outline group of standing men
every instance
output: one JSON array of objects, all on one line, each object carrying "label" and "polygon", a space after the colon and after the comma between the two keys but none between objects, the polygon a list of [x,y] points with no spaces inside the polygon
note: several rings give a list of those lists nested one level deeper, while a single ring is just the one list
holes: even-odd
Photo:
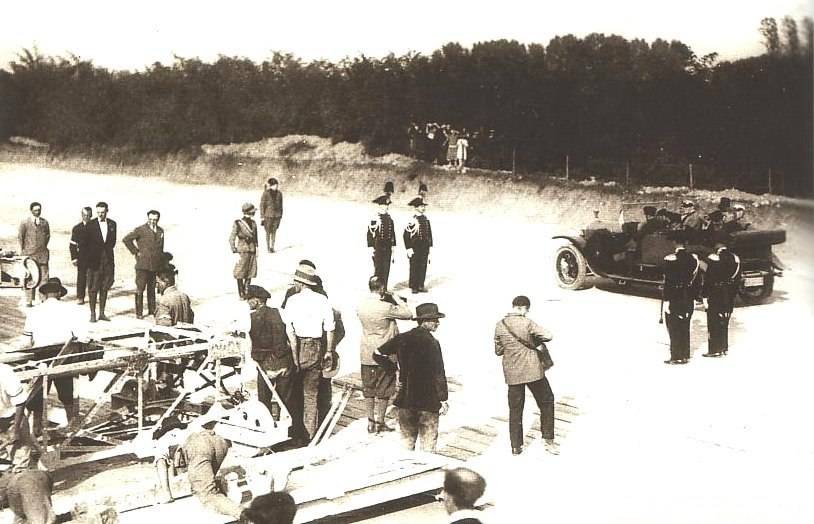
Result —
[{"label": "group of standing men", "polygon": [[[425,214],[427,206],[424,196],[426,192],[426,186],[422,183],[419,189],[419,195],[411,200],[408,205],[414,208],[414,213],[404,229],[402,237],[409,262],[409,286],[413,294],[427,292],[425,285],[427,267],[430,262],[430,252],[433,245],[433,238],[431,222]],[[387,191],[372,201],[378,208],[377,214],[369,223],[367,229],[367,244],[373,263],[374,274],[387,289],[391,265],[393,261],[393,249],[396,245],[395,225],[389,213],[389,207],[393,201]],[[385,190],[390,188],[386,185]]]}]

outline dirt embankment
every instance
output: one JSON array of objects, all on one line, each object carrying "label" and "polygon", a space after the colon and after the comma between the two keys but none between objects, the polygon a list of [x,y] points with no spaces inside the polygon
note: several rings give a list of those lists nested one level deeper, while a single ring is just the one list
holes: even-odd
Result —
[{"label": "dirt embankment", "polygon": [[174,181],[198,184],[219,184],[244,187],[260,187],[267,178],[276,177],[286,191],[365,202],[381,193],[385,181],[392,180],[395,186],[394,205],[403,207],[415,196],[420,182],[427,183],[430,191],[428,199],[434,208],[509,215],[578,228],[592,219],[592,209],[599,209],[603,220],[616,221],[623,202],[652,202],[676,210],[681,199],[694,198],[703,212],[714,209],[722,195],[746,205],[749,222],[761,229],[785,228],[788,232],[790,243],[779,250],[799,254],[797,244],[811,244],[810,234],[814,229],[814,202],[773,195],[755,195],[732,189],[723,191],[691,190],[686,187],[626,187],[594,180],[572,181],[541,175],[515,175],[505,172],[469,170],[465,173],[427,165],[397,154],[375,157],[367,155],[360,144],[333,143],[328,139],[301,134],[245,144],[203,145],[199,151],[162,155],[134,154],[119,150],[101,150],[57,153],[20,143],[0,147],[0,161],[27,163],[80,171],[164,177]]}]

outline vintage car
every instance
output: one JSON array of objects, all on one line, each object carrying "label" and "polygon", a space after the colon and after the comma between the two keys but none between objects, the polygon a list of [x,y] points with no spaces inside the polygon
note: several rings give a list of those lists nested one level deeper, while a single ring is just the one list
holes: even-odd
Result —
[{"label": "vintage car", "polygon": [[[630,205],[636,205],[640,215],[642,203],[623,204],[618,225],[607,223],[607,228],[595,223],[577,234],[553,236],[566,242],[555,254],[555,270],[558,284],[565,289],[579,289],[585,286],[588,277],[595,276],[611,279],[621,285],[635,284],[658,287],[663,286],[663,273],[662,266],[665,256],[675,251],[677,237],[683,232],[668,229],[645,234],[638,234],[641,221],[626,221],[625,214],[630,215]],[[746,303],[758,303],[771,296],[775,277],[782,276],[782,265],[772,251],[772,246],[786,241],[786,230],[744,230],[716,236],[719,240],[723,238],[731,251],[740,257],[742,274],[738,289],[738,296]],[[702,261],[701,268],[705,269],[704,258],[714,247],[713,232],[705,230],[697,232],[689,239],[687,249],[698,255]]]}]

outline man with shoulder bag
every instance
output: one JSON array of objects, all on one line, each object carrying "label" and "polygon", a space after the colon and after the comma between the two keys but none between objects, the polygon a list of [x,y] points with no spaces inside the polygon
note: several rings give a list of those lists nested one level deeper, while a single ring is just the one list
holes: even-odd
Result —
[{"label": "man with shoulder bag", "polygon": [[552,335],[526,316],[530,308],[530,300],[525,296],[516,296],[512,302],[512,310],[495,325],[495,354],[502,357],[504,376],[508,386],[509,428],[512,454],[517,455],[522,452],[523,442],[523,411],[525,400],[525,388],[529,389],[534,397],[541,414],[541,431],[545,444],[546,451],[555,455],[559,454],[558,447],[554,440],[554,396],[544,371],[554,365],[545,343],[552,340]]}]

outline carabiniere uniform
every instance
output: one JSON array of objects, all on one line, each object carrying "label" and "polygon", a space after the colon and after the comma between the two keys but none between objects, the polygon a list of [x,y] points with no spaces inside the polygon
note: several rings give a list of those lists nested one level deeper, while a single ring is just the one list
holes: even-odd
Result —
[{"label": "carabiniere uniform", "polygon": [[367,233],[367,246],[374,248],[373,263],[375,276],[387,287],[391,266],[392,254],[392,250],[396,243],[394,223],[389,213],[379,213],[376,217],[369,222]]},{"label": "carabiniere uniform", "polygon": [[[424,214],[417,214],[410,219],[403,234],[405,249],[413,249],[413,255],[410,260],[409,286],[414,293],[426,291],[425,286],[425,281],[430,249],[433,245],[432,231],[429,219]],[[410,205],[415,207],[424,203],[421,198],[417,198],[412,201]]]},{"label": "carabiniere uniform", "polygon": [[690,323],[694,308],[694,302],[699,290],[699,261],[696,255],[690,253],[683,247],[678,247],[674,254],[665,256],[663,298],[668,304],[665,320],[670,340],[670,360],[664,362],[670,364],[686,364],[690,357]]},{"label": "carabiniere uniform", "polygon": [[721,247],[714,253],[707,256],[708,265],[704,280],[704,294],[707,298],[708,351],[703,357],[717,357],[725,355],[728,350],[728,331],[729,323],[734,307],[734,301],[741,272],[740,258],[725,247]]}]

